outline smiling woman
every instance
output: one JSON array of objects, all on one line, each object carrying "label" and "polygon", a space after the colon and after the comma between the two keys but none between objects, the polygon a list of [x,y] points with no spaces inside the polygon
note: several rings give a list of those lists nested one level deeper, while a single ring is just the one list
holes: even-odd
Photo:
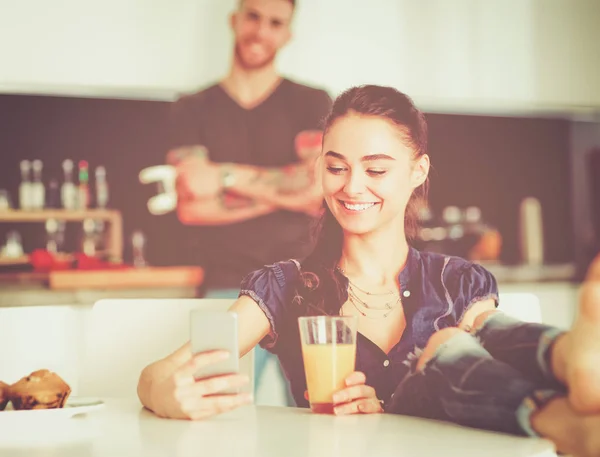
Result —
[{"label": "smiling woman", "polygon": [[[598,456],[599,444],[593,438],[600,426],[600,393],[597,370],[597,337],[600,321],[597,310],[600,299],[600,287],[581,302],[586,321],[569,333],[546,325],[522,323],[496,310],[498,295],[496,280],[484,267],[456,257],[420,251],[409,246],[413,211],[426,189],[429,161],[424,117],[407,96],[391,87],[365,86],[349,89],[336,99],[326,122],[319,165],[325,204],[316,244],[307,259],[278,261],[248,274],[241,284],[240,296],[230,310],[238,314],[240,356],[259,343],[279,357],[297,405],[308,407],[306,372],[300,344],[299,317],[314,315],[351,316],[358,323],[355,372],[346,377],[344,386],[331,397],[337,415],[388,412],[449,421],[462,425],[515,434],[550,437],[561,451],[583,456]],[[218,394],[237,382],[234,378],[195,380],[190,376],[195,365],[214,363],[210,354],[191,355],[188,345],[163,360],[146,368],[140,380],[140,397],[146,406],[167,417],[206,417],[240,406],[249,399]]]},{"label": "smiling woman", "polygon": [[[325,154],[323,181],[324,195],[327,205],[343,230],[347,229],[353,233],[367,233],[384,227],[396,238],[410,232],[416,221],[416,211],[419,200],[426,192],[425,185],[429,168],[429,158],[426,152],[426,124],[423,116],[404,94],[396,93],[394,103],[384,89],[371,86],[362,91],[349,91],[340,97],[327,121],[325,142],[323,146]],[[367,90],[375,98],[380,91],[381,103],[368,103],[364,98]]]}]

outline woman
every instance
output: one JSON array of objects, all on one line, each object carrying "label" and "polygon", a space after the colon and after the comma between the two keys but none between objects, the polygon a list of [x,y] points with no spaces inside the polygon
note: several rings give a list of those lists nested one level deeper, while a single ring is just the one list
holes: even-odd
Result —
[{"label": "woman", "polygon": [[[308,406],[297,321],[298,316],[310,314],[353,315],[358,317],[357,370],[347,380],[347,388],[335,394],[336,414],[391,412],[445,420],[464,425],[517,434],[540,435],[553,440],[561,451],[581,455],[596,455],[600,442],[594,442],[592,431],[600,427],[600,416],[583,414],[600,411],[600,389],[594,389],[594,381],[600,380],[597,330],[600,322],[598,291],[591,288],[582,301],[581,319],[570,334],[543,325],[519,323],[497,311],[498,297],[495,278],[482,267],[454,257],[418,252],[406,242],[414,229],[416,206],[424,196],[429,168],[426,122],[408,97],[389,87],[365,86],[348,90],[336,100],[326,123],[320,168],[326,205],[316,248],[301,264],[297,260],[283,261],[252,273],[243,281],[240,296],[231,309],[239,314],[239,336],[241,356],[259,343],[278,355],[298,406]],[[137,390],[144,405],[162,417],[202,419],[252,401],[248,395],[217,395],[222,390],[248,382],[240,374],[195,382],[193,372],[227,355],[218,352],[191,357],[189,343],[168,357],[145,368]]]}]

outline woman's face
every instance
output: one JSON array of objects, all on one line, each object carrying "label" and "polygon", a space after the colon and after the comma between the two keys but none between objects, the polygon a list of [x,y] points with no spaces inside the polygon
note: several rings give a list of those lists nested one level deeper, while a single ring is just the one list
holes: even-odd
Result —
[{"label": "woman's face", "polygon": [[425,181],[429,167],[429,158],[425,155],[415,161],[413,151],[399,129],[391,122],[380,117],[349,114],[335,121],[324,137],[323,148],[323,171],[322,180],[325,199],[332,213],[345,232],[356,234],[366,234],[392,224],[400,230],[404,229],[404,216],[407,203],[414,189]]}]

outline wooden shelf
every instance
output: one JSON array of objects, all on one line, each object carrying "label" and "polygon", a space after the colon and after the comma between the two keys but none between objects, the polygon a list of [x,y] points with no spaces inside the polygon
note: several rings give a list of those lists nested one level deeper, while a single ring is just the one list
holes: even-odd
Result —
[{"label": "wooden shelf", "polygon": [[24,256],[16,257],[4,257],[0,256],[0,266],[24,265],[30,264],[29,263],[29,256],[27,255],[22,255]]},{"label": "wooden shelf", "polygon": [[44,222],[49,219],[56,219],[66,221],[82,221],[87,218],[98,220],[112,220],[120,215],[119,211],[115,210],[104,210],[100,209],[80,210],[49,209],[47,210],[33,210],[29,211],[15,210],[0,211],[0,222]]},{"label": "wooden shelf", "polygon": [[122,217],[120,211],[116,210],[93,209],[83,210],[48,209],[46,210],[33,210],[29,211],[19,210],[10,210],[0,211],[0,223],[26,223],[45,222],[49,219],[56,219],[61,221],[74,222],[82,221],[86,219],[101,220],[107,221],[109,225],[107,232],[107,250],[112,260],[117,261],[122,260],[123,246],[123,230]]}]

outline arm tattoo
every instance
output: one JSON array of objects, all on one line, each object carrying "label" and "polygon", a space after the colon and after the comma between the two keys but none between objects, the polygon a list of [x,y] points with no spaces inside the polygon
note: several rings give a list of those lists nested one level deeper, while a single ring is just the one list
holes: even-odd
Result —
[{"label": "arm tattoo", "polygon": [[219,197],[220,205],[224,208],[228,210],[232,210],[244,208],[248,208],[256,205],[256,202],[252,199],[235,194],[227,192],[222,192]]},{"label": "arm tattoo", "polygon": [[312,177],[308,168],[304,166],[291,165],[281,169],[271,169],[258,171],[253,178],[252,183],[261,183],[268,186],[274,187],[276,191],[281,194],[292,194],[304,190],[312,184]]}]

